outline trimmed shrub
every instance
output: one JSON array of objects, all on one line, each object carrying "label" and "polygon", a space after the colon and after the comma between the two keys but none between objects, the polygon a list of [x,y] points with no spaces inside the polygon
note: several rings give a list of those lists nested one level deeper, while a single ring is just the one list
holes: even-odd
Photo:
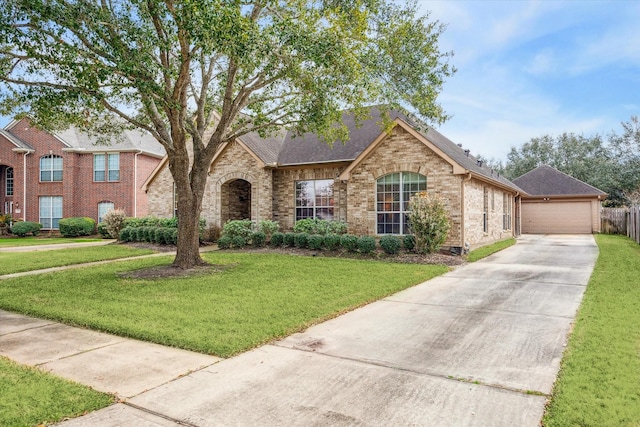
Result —
[{"label": "trimmed shrub", "polygon": [[270,242],[269,242],[271,246],[275,247],[282,246],[284,243],[284,233],[278,232],[274,232],[271,236]]},{"label": "trimmed shrub", "polygon": [[407,250],[412,252],[415,246],[415,239],[414,235],[404,235],[403,238],[403,247]]},{"label": "trimmed shrub", "polygon": [[36,222],[26,221],[15,222],[11,230],[12,234],[16,235],[20,237],[24,237],[28,234],[32,234],[33,236],[37,236],[39,232],[42,227],[42,224]]},{"label": "trimmed shrub", "polygon": [[165,235],[165,228],[160,227],[156,227],[154,231],[154,243],[159,244],[166,244]]},{"label": "trimmed shrub", "polygon": [[232,242],[232,238],[228,236],[222,236],[218,239],[217,243],[219,249],[229,249],[231,246]]},{"label": "trimmed shrub", "polygon": [[119,235],[118,237],[119,241],[128,242],[132,240],[131,234],[132,236],[132,232],[135,233],[135,229],[131,227],[126,227],[121,230]]},{"label": "trimmed shrub", "polygon": [[177,229],[168,229],[166,230],[170,230],[171,242],[171,244],[176,245],[177,245],[178,237],[178,233]]},{"label": "trimmed shrub", "polygon": [[[144,231],[145,227],[144,226],[134,227],[135,233],[135,238],[133,238],[132,239],[132,241],[137,242],[143,242],[144,240]],[[133,237],[133,233],[132,231],[132,236]]]},{"label": "trimmed shrub", "polygon": [[103,216],[103,220],[99,226],[104,224],[105,227],[109,235],[115,237],[119,236],[121,229],[125,227],[126,215],[124,209],[111,209]]},{"label": "trimmed shrub", "polygon": [[324,242],[324,236],[320,235],[311,235],[309,236],[308,237],[308,248],[314,250],[318,250],[322,249]]},{"label": "trimmed shrub", "polygon": [[294,233],[288,232],[284,234],[283,242],[285,247],[293,247],[295,244],[295,237],[296,233]]},{"label": "trimmed shrub", "polygon": [[400,239],[396,236],[392,235],[385,235],[380,238],[380,246],[384,251],[385,253],[390,254],[397,254],[402,246]]},{"label": "trimmed shrub", "polygon": [[242,237],[245,241],[245,243],[250,239],[253,232],[254,225],[250,220],[247,219],[243,220],[231,220],[226,222],[223,227],[222,231],[222,235],[232,237]]},{"label": "trimmed shrub", "polygon": [[357,236],[350,234],[343,234],[340,238],[340,244],[342,248],[350,252],[355,252],[357,249],[357,243],[358,239]]},{"label": "trimmed shrub", "polygon": [[60,234],[64,237],[69,237],[88,236],[94,234],[96,223],[92,218],[84,217],[74,217],[70,218],[64,218],[59,220],[59,228]]},{"label": "trimmed shrub", "polygon": [[296,222],[294,226],[294,232],[299,233],[303,232],[304,233],[325,235],[329,233],[342,234],[346,233],[347,229],[347,224],[341,221],[315,219],[307,218]]},{"label": "trimmed shrub", "polygon": [[324,247],[328,250],[333,251],[338,249],[340,245],[340,236],[337,234],[333,233],[329,233],[324,236]]},{"label": "trimmed shrub", "polygon": [[258,226],[258,231],[264,233],[266,237],[266,242],[270,241],[274,233],[279,232],[279,226],[278,222],[270,220],[261,220]]},{"label": "trimmed shrub", "polygon": [[245,238],[236,235],[236,236],[231,237],[231,247],[237,249],[243,248],[246,246],[247,242]]},{"label": "trimmed shrub", "polygon": [[357,244],[359,252],[363,254],[369,254],[375,251],[376,247],[376,241],[374,237],[370,236],[362,236],[357,239]]},{"label": "trimmed shrub", "polygon": [[259,232],[254,232],[251,236],[251,241],[253,246],[256,247],[261,247],[265,246],[266,240],[266,235],[264,232],[258,231]]},{"label": "trimmed shrub", "polygon": [[300,248],[306,248],[308,244],[309,234],[305,233],[295,233],[294,236],[294,243],[295,247]]},{"label": "trimmed shrub", "polygon": [[112,237],[106,228],[105,224],[103,223],[101,223],[97,225],[97,231],[101,236],[103,238],[112,238]]},{"label": "trimmed shrub", "polygon": [[414,250],[419,253],[432,253],[438,251],[447,238],[451,226],[449,220],[447,211],[443,201],[438,197],[429,197],[425,191],[412,196],[409,202],[409,207],[408,219],[410,223],[410,227],[415,237],[415,246]]},{"label": "trimmed shrub", "polygon": [[339,235],[346,234],[347,232],[347,223],[342,221],[329,221],[329,227],[327,233],[334,233]]}]

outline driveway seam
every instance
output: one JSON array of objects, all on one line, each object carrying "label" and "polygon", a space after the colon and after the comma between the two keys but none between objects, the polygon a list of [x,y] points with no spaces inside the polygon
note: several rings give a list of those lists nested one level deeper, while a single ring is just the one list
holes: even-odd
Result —
[{"label": "driveway seam", "polygon": [[419,376],[442,379],[450,381],[460,382],[497,389],[518,394],[523,394],[529,396],[542,396],[549,397],[550,394],[535,390],[529,390],[519,389],[498,384],[493,384],[467,378],[449,375],[435,371],[420,371],[387,364],[369,359],[361,359],[324,353],[322,352],[306,350],[297,346],[286,346],[274,343],[269,345],[286,349],[307,353],[311,353],[330,358],[354,362],[366,365],[370,365],[389,369],[402,372],[411,373]]},{"label": "driveway seam", "polygon": [[120,341],[112,342],[114,343],[109,343],[95,347],[79,351],[75,353],[67,355],[41,363],[35,364],[35,366],[43,366],[50,363],[66,359],[98,350],[109,347],[129,341],[129,340],[125,338]]},{"label": "driveway seam", "polygon": [[165,415],[161,413],[129,402],[124,400],[120,402],[118,402],[130,407],[147,413],[152,415],[175,423],[179,425],[190,427],[200,427],[197,425]]},{"label": "driveway seam", "polygon": [[42,328],[48,326],[54,325],[59,322],[56,322],[52,321],[51,323],[48,323],[40,325],[34,326],[16,331],[9,332],[4,334],[0,334],[0,337],[8,336],[14,334],[16,334],[31,330]]}]

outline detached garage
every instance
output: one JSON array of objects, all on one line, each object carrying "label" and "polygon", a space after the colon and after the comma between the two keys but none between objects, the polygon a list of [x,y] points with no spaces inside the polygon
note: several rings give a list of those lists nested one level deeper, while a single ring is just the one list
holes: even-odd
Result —
[{"label": "detached garage", "polygon": [[600,232],[600,208],[601,202],[607,194],[592,186],[548,166],[543,165],[512,181],[528,194],[522,196],[521,221],[521,232],[527,234],[588,234]]}]

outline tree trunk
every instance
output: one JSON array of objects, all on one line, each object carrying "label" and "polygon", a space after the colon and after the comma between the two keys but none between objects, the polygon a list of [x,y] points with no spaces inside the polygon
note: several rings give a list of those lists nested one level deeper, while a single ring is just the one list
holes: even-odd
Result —
[{"label": "tree trunk", "polygon": [[207,178],[208,166],[206,161],[194,160],[191,171],[189,169],[189,157],[185,150],[182,155],[176,155],[170,162],[169,166],[176,186],[177,198],[178,233],[177,248],[177,254],[172,265],[184,269],[189,269],[195,266],[205,264],[199,253],[199,223],[202,207],[202,202]]}]

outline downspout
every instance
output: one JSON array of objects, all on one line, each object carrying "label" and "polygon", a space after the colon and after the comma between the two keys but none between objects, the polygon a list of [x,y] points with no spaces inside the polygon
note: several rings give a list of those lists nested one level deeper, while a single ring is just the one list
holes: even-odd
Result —
[{"label": "downspout", "polygon": [[27,196],[26,198],[27,190],[27,164],[26,160],[27,156],[32,152],[27,150],[28,151],[24,151],[23,156],[23,204],[22,209],[23,213],[22,216],[25,222],[26,220],[27,222],[27,216],[26,218],[27,213],[26,209],[27,205],[26,200],[27,202]]},{"label": "downspout", "polygon": [[134,207],[133,212],[133,217],[137,218],[137,192],[138,190],[137,183],[138,155],[142,154],[142,150],[139,150],[134,156],[134,187],[133,196],[134,194],[133,203]]}]

